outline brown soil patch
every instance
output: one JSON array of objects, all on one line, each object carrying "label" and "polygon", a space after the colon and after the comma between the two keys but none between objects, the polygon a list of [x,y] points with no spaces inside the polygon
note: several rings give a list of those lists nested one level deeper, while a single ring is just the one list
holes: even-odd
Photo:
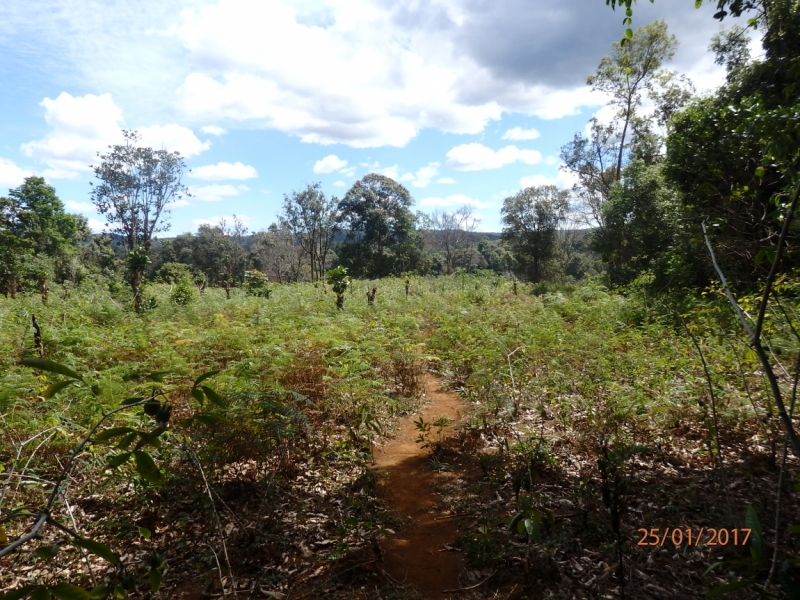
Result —
[{"label": "brown soil patch", "polygon": [[451,422],[449,430],[460,421],[466,412],[467,403],[455,393],[442,389],[440,379],[428,373],[425,380],[426,397],[430,400],[422,408],[419,414],[402,418],[397,436],[375,453],[375,465],[380,478],[378,494],[390,508],[396,511],[409,522],[404,530],[380,543],[384,561],[383,568],[396,581],[413,589],[426,598],[442,598],[442,591],[460,587],[458,576],[462,569],[462,561],[459,554],[445,547],[452,544],[459,535],[455,523],[436,507],[438,500],[436,492],[444,484],[458,477],[455,472],[436,472],[429,467],[430,450],[421,448],[415,441],[418,435],[414,422],[421,414],[425,421],[434,421],[441,416],[447,416]]}]

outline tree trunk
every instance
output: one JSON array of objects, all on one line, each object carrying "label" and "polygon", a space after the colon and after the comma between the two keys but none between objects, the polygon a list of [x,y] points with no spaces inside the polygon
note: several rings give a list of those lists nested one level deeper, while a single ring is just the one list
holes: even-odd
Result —
[{"label": "tree trunk", "polygon": [[134,305],[134,309],[137,314],[141,314],[141,290],[142,278],[143,272],[139,269],[134,269],[131,274],[131,283]]}]

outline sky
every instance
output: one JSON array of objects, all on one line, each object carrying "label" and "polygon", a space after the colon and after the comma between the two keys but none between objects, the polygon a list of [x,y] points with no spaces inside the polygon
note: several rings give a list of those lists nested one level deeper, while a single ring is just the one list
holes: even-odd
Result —
[{"label": "sky", "polygon": [[[144,145],[180,152],[188,165],[183,180],[192,194],[171,204],[169,236],[197,230],[198,225],[237,215],[253,231],[265,229],[276,220],[285,195],[319,181],[327,196],[342,197],[355,181],[372,171],[386,175],[405,185],[414,199],[412,211],[454,210],[467,203],[473,207],[482,231],[500,231],[502,200],[527,186],[551,184],[567,189],[574,182],[559,167],[559,151],[607,101],[586,85],[586,78],[623,33],[623,13],[598,0],[297,0],[3,0],[0,4],[0,194],[21,184],[26,176],[41,175],[53,186],[69,211],[85,215],[94,231],[103,231],[104,219],[91,205],[92,168],[111,145],[122,142],[122,128],[139,130]],[[699,92],[709,92],[724,81],[724,72],[706,47],[721,25],[713,17],[715,1],[695,10],[693,0],[658,0],[635,6],[634,28],[663,17],[681,44],[669,67],[689,76]]]}]

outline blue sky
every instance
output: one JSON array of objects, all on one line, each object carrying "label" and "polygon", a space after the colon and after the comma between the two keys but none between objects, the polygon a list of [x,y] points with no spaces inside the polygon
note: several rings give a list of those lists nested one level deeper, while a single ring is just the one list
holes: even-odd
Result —
[{"label": "blue sky", "polygon": [[[97,232],[104,220],[91,209],[89,184],[98,152],[121,140],[121,127],[138,129],[147,145],[181,151],[190,170],[184,180],[194,194],[172,207],[170,235],[195,230],[198,224],[237,214],[256,232],[275,221],[285,194],[319,180],[327,194],[341,197],[355,180],[374,170],[404,183],[415,199],[414,210],[454,209],[471,203],[485,231],[499,231],[502,199],[529,185],[572,185],[558,163],[559,150],[604,105],[604,98],[591,92],[584,81],[623,30],[621,13],[608,8],[603,0],[447,0],[330,0],[317,2],[277,0],[139,0],[132,2],[102,0],[3,0],[0,13],[0,194],[32,174],[45,176],[71,211],[85,214]],[[711,90],[725,78],[705,48],[718,27],[709,4],[695,11],[693,0],[657,0],[636,6],[634,27],[664,17],[682,45],[669,67],[689,75],[699,90]]]}]

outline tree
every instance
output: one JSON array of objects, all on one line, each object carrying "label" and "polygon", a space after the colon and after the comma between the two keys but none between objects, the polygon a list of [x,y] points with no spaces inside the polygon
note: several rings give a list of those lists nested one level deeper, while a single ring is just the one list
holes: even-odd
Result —
[{"label": "tree", "polygon": [[388,177],[372,173],[357,181],[338,204],[339,222],[346,232],[345,239],[339,248],[339,258],[355,277],[379,278],[408,271],[424,270],[425,264],[420,240],[415,229],[416,217],[410,212],[411,196],[406,188]]},{"label": "tree", "polygon": [[472,207],[465,205],[454,212],[448,213],[442,210],[436,210],[429,216],[421,214],[422,223],[431,241],[431,245],[442,253],[444,260],[444,273],[448,275],[453,273],[462,254],[468,250],[470,235],[476,228],[480,220],[474,216]]},{"label": "tree", "polygon": [[557,231],[560,223],[565,219],[569,208],[569,192],[553,186],[527,187],[513,196],[505,199],[501,213],[504,226],[502,236],[503,240],[507,242],[514,256],[517,274],[533,282],[540,282],[545,276],[547,262],[555,256]]},{"label": "tree", "polygon": [[322,191],[320,183],[314,183],[301,192],[292,192],[291,196],[284,195],[283,213],[280,217],[281,224],[289,230],[308,258],[311,270],[311,280],[316,281],[322,278],[325,272],[326,261],[334,238],[339,229],[337,209],[339,200],[335,197],[328,200]]},{"label": "tree", "polygon": [[282,225],[272,224],[267,231],[261,231],[255,234],[253,243],[251,247],[251,260],[256,268],[267,275],[271,279],[280,283],[300,281],[302,269],[301,268],[304,257],[302,249],[294,243],[294,238],[290,231]]},{"label": "tree", "polygon": [[56,274],[77,251],[78,243],[89,238],[90,232],[85,217],[66,213],[53,187],[40,177],[27,177],[21,187],[10,190],[7,197],[0,197],[0,279],[5,293],[14,296],[25,273],[36,280],[45,298],[47,282],[51,274]]},{"label": "tree", "polygon": [[248,263],[247,253],[242,245],[247,229],[242,222],[234,215],[232,224],[228,224],[223,218],[217,225],[202,224],[198,229],[198,234],[192,238],[192,261],[195,267],[205,275],[207,282],[211,285],[223,287],[226,291],[226,295],[229,299],[231,288],[243,282]]},{"label": "tree", "polygon": [[105,215],[112,232],[122,235],[127,252],[137,254],[129,256],[130,278],[136,312],[140,311],[140,292],[143,270],[147,263],[152,237],[155,233],[168,230],[169,224],[163,219],[168,213],[167,204],[190,194],[181,181],[185,165],[179,153],[137,146],[140,136],[135,130],[123,130],[125,144],[112,146],[108,154],[98,155],[102,164],[92,167],[100,183],[92,188],[92,201],[99,213]]}]

